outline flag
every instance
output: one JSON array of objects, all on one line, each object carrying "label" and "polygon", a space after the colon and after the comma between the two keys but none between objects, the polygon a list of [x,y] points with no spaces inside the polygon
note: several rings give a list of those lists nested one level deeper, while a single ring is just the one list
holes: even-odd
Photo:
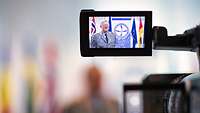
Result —
[{"label": "flag", "polygon": [[36,83],[34,82],[36,82],[35,77],[36,79],[36,73],[37,73],[35,61],[33,59],[29,59],[29,61],[25,61],[24,76],[25,74],[25,85],[26,83],[25,90],[25,109],[26,113],[34,113],[35,111],[34,112],[35,108],[34,110],[35,98],[35,91],[36,91],[35,87]]},{"label": "flag", "polygon": [[135,47],[137,43],[137,35],[135,22],[135,18],[133,18],[132,28],[131,32],[132,36],[132,45],[133,43],[132,48],[136,48]]},{"label": "flag", "polygon": [[96,26],[95,17],[92,17],[91,26],[91,31],[90,29],[91,36],[96,33]]},{"label": "flag", "polygon": [[10,98],[11,94],[11,76],[10,71],[8,66],[7,68],[3,69],[2,73],[1,71],[1,77],[2,75],[1,80],[1,85],[2,85],[1,90],[2,98],[1,96],[2,100],[2,113],[10,113],[11,111],[10,112],[11,106],[11,96]]},{"label": "flag", "polygon": [[112,17],[112,31],[110,31],[116,34],[116,41],[115,48],[130,48],[132,47],[131,42],[131,18],[129,17]]},{"label": "flag", "polygon": [[22,45],[23,56],[24,62],[24,67],[23,74],[25,86],[24,84],[25,93],[24,91],[25,95],[24,99],[25,105],[25,112],[28,113],[35,113],[36,94],[36,90],[37,90],[37,94],[39,89],[36,89],[36,85],[38,84],[36,79],[37,79],[38,70],[38,66],[36,61],[37,59],[37,39],[34,35],[30,34],[26,34],[22,39],[21,45]]},{"label": "flag", "polygon": [[138,47],[141,48],[142,48],[142,46],[143,42],[142,44],[143,39],[141,38],[143,38],[144,30],[141,17],[140,17],[139,30],[138,44]]},{"label": "flag", "polygon": [[57,46],[54,40],[47,40],[44,45],[44,63],[45,68],[44,79],[46,80],[44,80],[46,88],[44,92],[44,103],[42,107],[41,108],[40,112],[43,113],[57,113],[57,107],[55,97],[56,81],[57,65],[57,60],[58,55]]},{"label": "flag", "polygon": [[[91,42],[91,37],[95,34],[97,30],[96,29],[96,22],[95,17],[89,17],[89,42]],[[91,47],[91,44],[90,45]]]},{"label": "flag", "polygon": [[8,42],[8,43],[3,41],[2,45],[1,43],[0,54],[0,68],[1,66],[0,73],[0,89],[1,103],[0,101],[1,105],[1,112],[4,113],[11,113],[11,93],[12,95],[11,88],[11,77],[12,79],[11,75],[10,64],[11,59],[10,61],[11,53],[11,48],[10,44],[12,43]]}]

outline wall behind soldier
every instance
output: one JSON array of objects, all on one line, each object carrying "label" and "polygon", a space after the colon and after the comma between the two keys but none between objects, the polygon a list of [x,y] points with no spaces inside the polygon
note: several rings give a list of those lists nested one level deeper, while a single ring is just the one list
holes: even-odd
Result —
[{"label": "wall behind soldier", "polygon": [[[140,82],[145,75],[152,73],[171,73],[194,72],[198,72],[198,67],[196,55],[190,52],[159,51],[153,50],[153,57],[110,57],[84,58],[80,56],[79,33],[79,14],[81,9],[90,8],[97,10],[153,10],[153,25],[161,25],[166,26],[170,35],[174,35],[178,33],[182,33],[186,30],[200,23],[200,17],[199,13],[200,7],[197,7],[200,1],[196,0],[164,0],[120,0],[0,0],[0,7],[0,29],[5,36],[9,35],[13,40],[13,45],[19,48],[13,48],[14,53],[20,54],[20,39],[27,33],[35,36],[35,39],[42,43],[47,38],[52,37],[58,42],[59,54],[57,84],[56,94],[59,101],[62,104],[71,102],[75,98],[83,94],[84,88],[81,87],[84,69],[81,68],[94,63],[97,64],[102,70],[105,75],[104,77],[105,81],[104,87],[110,96],[111,95],[117,96],[120,101],[122,98],[122,84],[125,82]],[[24,96],[19,92],[23,92],[23,85],[17,85],[16,88],[17,92],[14,100],[19,101]],[[23,108],[15,102],[14,107],[16,113],[21,113]],[[21,58],[19,54],[19,56],[14,58],[13,65],[18,65]],[[20,78],[16,76],[13,78],[16,84],[20,82]],[[13,75],[20,75],[20,72],[16,71]],[[21,68],[17,66],[13,69],[17,71],[16,67]],[[109,92],[110,88],[114,93]],[[38,49],[42,49],[39,45]]]}]

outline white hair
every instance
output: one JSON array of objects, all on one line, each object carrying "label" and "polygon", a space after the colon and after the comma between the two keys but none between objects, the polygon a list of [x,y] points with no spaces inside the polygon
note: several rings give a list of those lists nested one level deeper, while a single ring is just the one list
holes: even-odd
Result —
[{"label": "white hair", "polygon": [[105,20],[101,22],[100,27],[105,23],[107,23],[109,26],[109,24],[107,20]]}]

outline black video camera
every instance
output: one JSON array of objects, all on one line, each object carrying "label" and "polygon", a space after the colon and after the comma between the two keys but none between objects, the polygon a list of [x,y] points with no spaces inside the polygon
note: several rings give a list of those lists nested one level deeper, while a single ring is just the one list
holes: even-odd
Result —
[{"label": "black video camera", "polygon": [[[80,48],[82,56],[152,56],[152,42],[153,44],[153,49],[168,50],[187,51],[191,51],[196,52],[200,62],[200,25],[193,28],[185,31],[183,34],[179,34],[175,36],[168,36],[167,29],[164,27],[155,26],[152,30],[152,11],[103,11],[85,10],[80,11]],[[200,73],[190,74],[192,73],[184,74],[165,74],[149,75],[145,80],[144,78],[143,84],[139,85],[130,84],[124,86],[124,112],[127,113],[200,113],[200,96],[199,98],[200,91]]]},{"label": "black video camera", "polygon": [[[144,79],[142,84],[138,85],[134,84],[124,84],[124,112],[127,113],[184,113],[200,113],[200,99],[199,95],[200,93],[200,73],[177,73],[175,74],[152,74],[148,76]],[[161,27],[155,26],[152,31],[153,39],[153,49],[166,50],[189,51],[197,52],[197,55],[199,59],[200,35],[200,25],[199,25],[191,29],[187,30],[182,34],[174,36],[168,36],[166,27]],[[138,104],[132,104],[132,100],[137,96],[141,99],[134,101],[138,101]]]},{"label": "black video camera", "polygon": [[199,113],[200,109],[199,105],[200,103],[200,96],[199,98],[200,90],[200,73],[190,74],[192,73],[181,73],[177,74],[152,74],[148,76],[144,79],[142,84],[125,84],[124,87],[124,113]]}]

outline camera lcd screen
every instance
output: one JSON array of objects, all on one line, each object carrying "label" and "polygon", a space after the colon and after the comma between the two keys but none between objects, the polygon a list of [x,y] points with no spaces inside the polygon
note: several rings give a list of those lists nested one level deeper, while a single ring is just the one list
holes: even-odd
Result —
[{"label": "camera lcd screen", "polygon": [[150,11],[102,11],[86,10],[82,10],[80,14],[80,45],[81,55],[84,56],[151,56],[152,54],[152,12]]},{"label": "camera lcd screen", "polygon": [[98,17],[92,16],[94,17],[89,17],[89,40],[90,48],[143,48],[145,47],[144,36],[145,20],[145,16],[134,16],[118,17],[108,16],[102,17]]}]

